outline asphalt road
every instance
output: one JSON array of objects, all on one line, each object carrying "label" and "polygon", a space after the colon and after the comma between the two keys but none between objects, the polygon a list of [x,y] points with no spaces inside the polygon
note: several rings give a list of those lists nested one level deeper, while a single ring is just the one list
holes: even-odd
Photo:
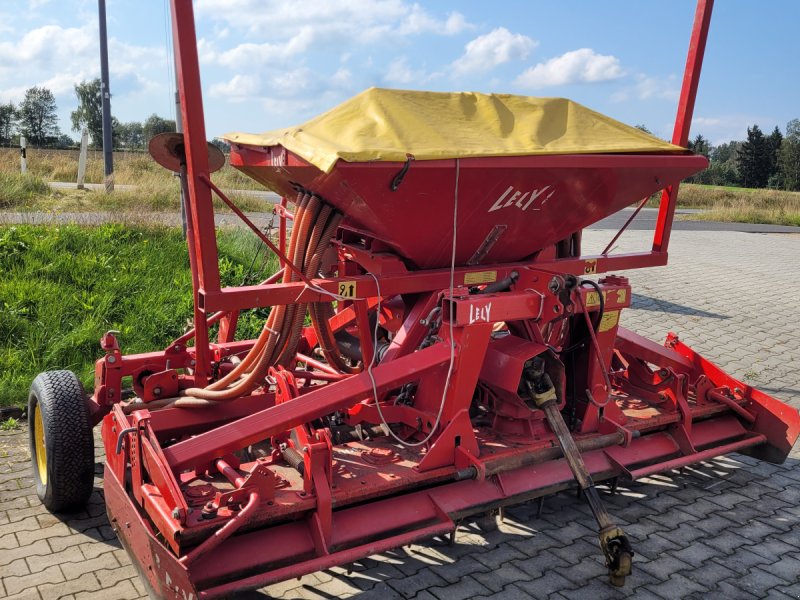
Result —
[{"label": "asphalt road", "polygon": [[[73,223],[88,225],[93,225],[106,222],[179,224],[181,219],[177,213],[80,212],[22,212],[0,211],[0,224],[50,224]],[[677,210],[677,217],[673,224],[673,231],[727,231],[751,233],[771,233],[800,234],[800,227],[762,224],[720,222],[697,220],[679,220],[681,214],[688,214],[701,212],[689,209]],[[654,230],[658,210],[649,208],[641,210],[628,229],[632,231]],[[619,229],[631,215],[634,210],[626,208],[592,225],[587,229]],[[273,217],[272,212],[247,213],[254,223],[262,227],[267,225]],[[218,226],[233,225],[239,222],[234,214],[217,212],[215,218]],[[278,197],[269,192],[247,191],[236,190],[236,194],[251,194],[256,197],[263,197],[266,202],[271,202]]]},{"label": "asphalt road", "polygon": [[[677,209],[676,218],[673,223],[673,231],[733,231],[751,233],[800,233],[800,227],[778,225],[743,223],[733,223],[698,220],[681,220],[679,215],[703,213],[699,210],[689,209]],[[654,230],[657,219],[658,208],[643,208],[629,226],[628,230]],[[589,229],[619,229],[635,210],[631,208],[626,208],[592,225]]]},{"label": "asphalt road", "polygon": [[[241,196],[248,196],[256,198],[260,198],[271,203],[276,203],[280,201],[280,195],[264,190],[222,190],[227,194],[235,194]],[[70,182],[47,182],[52,189],[77,189],[77,184]],[[83,188],[93,191],[104,191],[104,184],[89,183],[85,183]],[[115,184],[115,189],[121,191],[132,191],[138,186],[125,184]]]}]

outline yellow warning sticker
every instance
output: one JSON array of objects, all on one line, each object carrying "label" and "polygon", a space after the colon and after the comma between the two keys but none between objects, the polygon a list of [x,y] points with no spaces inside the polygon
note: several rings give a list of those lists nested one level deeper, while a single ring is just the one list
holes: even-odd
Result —
[{"label": "yellow warning sticker", "polygon": [[466,273],[464,277],[464,285],[471,285],[483,283],[489,283],[497,281],[497,271],[482,271],[480,272],[474,272]]},{"label": "yellow warning sticker", "polygon": [[[595,291],[591,291],[586,294],[585,302],[585,306],[590,307],[599,306],[600,300],[599,294]],[[604,298],[605,300],[605,293]]]},{"label": "yellow warning sticker", "polygon": [[339,282],[338,295],[344,298],[355,298],[357,295],[357,282],[353,281],[343,281]]},{"label": "yellow warning sticker", "polygon": [[616,310],[617,311],[611,311],[604,313],[598,328],[598,331],[602,333],[610,330],[618,324],[620,311]]},{"label": "yellow warning sticker", "polygon": [[627,290],[624,288],[617,290],[617,304],[621,305],[626,303],[627,297]]},{"label": "yellow warning sticker", "polygon": [[589,259],[585,261],[584,270],[584,274],[593,274],[597,272],[597,259]]}]

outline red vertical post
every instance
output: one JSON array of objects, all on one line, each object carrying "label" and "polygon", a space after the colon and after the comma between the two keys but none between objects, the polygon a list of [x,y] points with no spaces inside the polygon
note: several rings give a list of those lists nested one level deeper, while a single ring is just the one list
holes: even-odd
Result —
[{"label": "red vertical post", "polygon": [[[713,0],[698,0],[678,107],[672,140],[673,144],[687,148],[690,129],[705,49],[713,6]],[[667,252],[679,187],[677,184],[665,189],[662,194],[653,243],[653,252]]]},{"label": "red vertical post", "polygon": [[182,116],[187,168],[187,177],[193,244],[189,244],[189,249],[194,255],[193,267],[195,271],[194,284],[195,304],[194,317],[196,332],[195,342],[196,352],[195,385],[206,386],[210,367],[209,343],[205,311],[200,301],[203,293],[220,291],[220,283],[217,246],[211,191],[202,178],[209,176],[208,153],[207,148],[196,36],[192,0],[172,0],[171,4],[176,71]]}]

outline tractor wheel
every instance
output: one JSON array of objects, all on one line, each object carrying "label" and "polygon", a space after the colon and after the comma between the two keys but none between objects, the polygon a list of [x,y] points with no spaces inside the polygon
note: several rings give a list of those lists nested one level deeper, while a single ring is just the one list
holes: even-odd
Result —
[{"label": "tractor wheel", "polygon": [[38,496],[48,510],[55,512],[65,512],[78,511],[85,506],[93,490],[94,472],[94,442],[84,390],[77,378],[71,371],[61,370],[41,373],[36,377],[31,386],[28,401],[29,438],[33,472]]}]

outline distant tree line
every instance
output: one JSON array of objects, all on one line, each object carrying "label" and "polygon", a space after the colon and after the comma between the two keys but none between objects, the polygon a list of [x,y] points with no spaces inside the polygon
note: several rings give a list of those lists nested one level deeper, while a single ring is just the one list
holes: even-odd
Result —
[{"label": "distant tree line", "polygon": [[55,99],[51,91],[43,87],[32,87],[26,91],[24,98],[16,107],[12,102],[0,105],[0,145],[6,146],[18,143],[20,136],[24,136],[31,146],[63,148],[72,146],[74,142],[71,137],[62,133],[58,126],[57,109]]},{"label": "distant tree line", "polygon": [[[20,136],[24,136],[30,146],[42,148],[68,148],[76,146],[77,142],[70,136],[61,132],[58,126],[57,107],[54,95],[45,87],[32,87],[26,91],[24,98],[17,106],[11,102],[0,105],[0,146],[18,145]],[[101,81],[97,78],[76,84],[74,88],[78,103],[77,107],[71,114],[72,131],[79,132],[85,127],[89,134],[91,147],[102,147]],[[122,123],[112,115],[113,146],[118,150],[145,150],[151,138],[159,133],[175,131],[176,125],[174,120],[163,118],[154,113],[142,122],[134,121]]]},{"label": "distant tree line", "polygon": [[[784,133],[776,126],[769,135],[765,135],[757,124],[747,128],[747,140],[726,142],[713,147],[708,139],[699,134],[687,144],[689,149],[708,158],[710,163],[707,169],[686,180],[691,183],[724,186],[737,186],[751,188],[768,188],[792,191],[800,191],[800,119],[794,119],[788,122]],[[635,125],[641,130],[651,133],[644,125]]]}]

